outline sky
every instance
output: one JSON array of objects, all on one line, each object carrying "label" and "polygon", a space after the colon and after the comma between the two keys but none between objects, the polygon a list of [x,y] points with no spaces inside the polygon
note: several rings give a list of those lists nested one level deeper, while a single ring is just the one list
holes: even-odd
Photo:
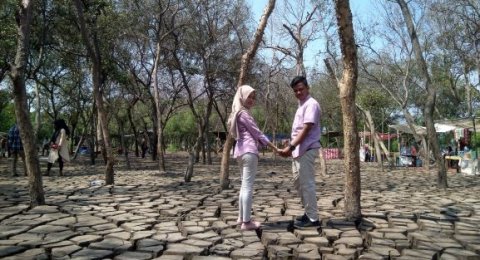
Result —
[{"label": "sky", "polygon": [[[372,6],[372,1],[374,0],[354,0],[350,1],[351,8],[353,13],[366,13]],[[252,7],[256,17],[258,21],[259,20],[264,8],[268,2],[268,0],[247,0],[247,4],[248,4]],[[277,5],[280,0],[277,0]]]},{"label": "sky", "polygon": [[[354,19],[361,19],[366,17],[371,12],[373,5],[373,0],[351,0],[350,3],[352,12],[354,15]],[[315,54],[319,52],[321,48],[325,45],[320,43],[317,44],[309,44],[304,55],[305,66],[311,68],[320,62],[315,60]],[[258,24],[262,14],[265,7],[269,0],[247,0],[246,3],[251,7],[255,17],[255,22]],[[276,2],[277,6],[283,0],[277,0]],[[263,55],[269,55],[264,53],[267,51],[263,51]],[[283,45],[286,46],[287,42]]]}]

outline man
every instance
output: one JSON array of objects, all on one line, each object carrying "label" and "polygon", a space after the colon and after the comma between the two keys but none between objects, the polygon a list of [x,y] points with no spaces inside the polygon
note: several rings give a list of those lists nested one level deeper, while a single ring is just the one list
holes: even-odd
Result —
[{"label": "man", "polygon": [[21,140],[19,131],[17,126],[15,123],[10,129],[8,135],[8,148],[9,154],[13,156],[11,167],[12,174],[13,178],[18,176],[17,171],[17,167],[18,157],[20,156],[22,159],[24,166],[24,175],[27,176],[27,174],[25,162],[25,157],[23,147]]},{"label": "man", "polygon": [[293,156],[292,168],[294,180],[294,185],[300,197],[305,210],[304,215],[296,218],[295,227],[299,228],[314,227],[320,226],[317,205],[315,174],[315,159],[319,156],[321,128],[320,127],[320,106],[318,102],[310,96],[308,83],[305,77],[301,76],[297,76],[292,81],[290,85],[294,92],[295,96],[299,102],[292,127],[290,145],[284,148],[280,151],[280,155],[285,157],[289,156]]}]

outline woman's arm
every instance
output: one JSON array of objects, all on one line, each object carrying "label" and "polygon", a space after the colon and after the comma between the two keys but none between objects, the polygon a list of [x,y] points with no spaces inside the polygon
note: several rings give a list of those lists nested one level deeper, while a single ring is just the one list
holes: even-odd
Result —
[{"label": "woman's arm", "polygon": [[246,127],[248,132],[252,135],[253,138],[263,145],[266,145],[275,150],[277,150],[277,148],[265,135],[257,126],[255,121],[252,116],[245,112],[241,112],[238,118],[239,121]]}]

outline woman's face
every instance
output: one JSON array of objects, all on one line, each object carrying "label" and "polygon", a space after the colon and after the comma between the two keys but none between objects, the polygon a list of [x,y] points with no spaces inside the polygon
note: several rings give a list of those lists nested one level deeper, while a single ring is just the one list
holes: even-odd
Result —
[{"label": "woman's face", "polygon": [[251,94],[250,92],[250,94],[245,101],[245,102],[244,106],[248,109],[252,108],[254,106],[256,98],[254,90]]}]

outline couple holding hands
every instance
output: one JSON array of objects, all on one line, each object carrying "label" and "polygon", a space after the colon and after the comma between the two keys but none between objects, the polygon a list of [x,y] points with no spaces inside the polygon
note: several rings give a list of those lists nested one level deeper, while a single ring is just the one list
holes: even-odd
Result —
[{"label": "couple holding hands", "polygon": [[251,219],[251,214],[253,191],[253,187],[258,165],[258,144],[269,146],[282,157],[293,157],[292,168],[294,185],[300,197],[305,210],[304,215],[296,217],[295,225],[297,228],[316,227],[320,226],[317,208],[315,173],[314,164],[319,152],[320,144],[320,107],[318,102],[310,96],[308,83],[305,77],[297,76],[292,80],[290,85],[299,103],[293,123],[291,137],[289,145],[283,148],[277,148],[258,128],[250,112],[255,103],[255,90],[247,85],[243,85],[238,88],[233,101],[231,113],[228,120],[229,131],[236,141],[233,157],[237,159],[241,173],[241,187],[239,195],[239,215],[237,223],[241,225],[241,230],[254,230],[259,228],[261,224]]}]

